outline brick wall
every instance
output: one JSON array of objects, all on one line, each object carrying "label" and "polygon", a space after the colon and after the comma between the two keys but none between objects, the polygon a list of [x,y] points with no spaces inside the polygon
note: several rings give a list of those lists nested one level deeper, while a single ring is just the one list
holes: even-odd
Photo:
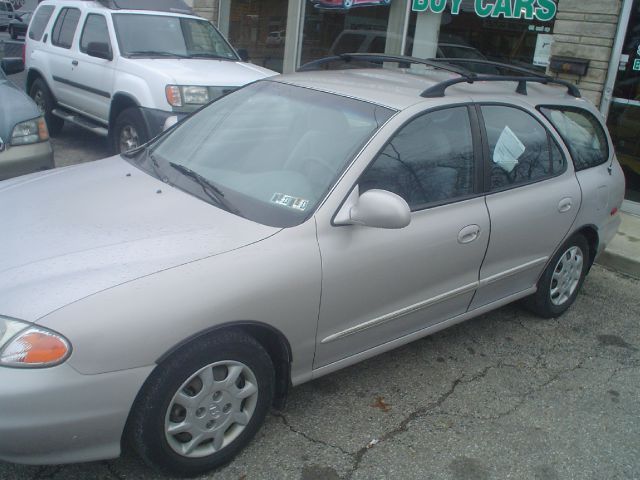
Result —
[{"label": "brick wall", "polygon": [[216,26],[218,19],[218,0],[187,0],[193,7],[197,15],[201,16],[212,21]]},{"label": "brick wall", "polygon": [[[617,28],[621,6],[621,0],[558,0],[558,10],[554,30],[554,43],[552,47],[552,55],[585,58],[591,60],[587,76],[581,78],[578,84],[585,97],[599,105],[602,94],[611,56],[613,43]],[[574,82],[579,78],[575,76],[562,74],[558,76]]]}]

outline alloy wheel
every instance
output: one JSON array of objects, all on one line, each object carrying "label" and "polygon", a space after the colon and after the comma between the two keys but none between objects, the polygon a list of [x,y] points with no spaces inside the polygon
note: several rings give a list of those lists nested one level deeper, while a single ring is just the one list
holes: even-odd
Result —
[{"label": "alloy wheel", "polygon": [[556,265],[551,279],[550,294],[552,303],[557,306],[562,305],[568,301],[576,290],[581,278],[584,259],[583,251],[578,246],[572,246],[560,257]]},{"label": "alloy wheel", "polygon": [[119,138],[120,152],[126,152],[132,150],[136,148],[140,145],[139,135],[135,127],[131,125],[126,125],[121,130]]}]

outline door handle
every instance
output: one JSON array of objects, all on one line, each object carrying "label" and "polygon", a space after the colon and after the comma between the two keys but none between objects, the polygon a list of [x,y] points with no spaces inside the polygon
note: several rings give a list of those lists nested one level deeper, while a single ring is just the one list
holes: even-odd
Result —
[{"label": "door handle", "polygon": [[572,199],[570,198],[564,198],[559,202],[558,206],[558,210],[560,213],[564,213],[569,211],[572,207]]},{"label": "door handle", "polygon": [[73,66],[78,66],[78,63],[80,63],[76,60],[74,60],[71,62]]},{"label": "door handle", "polygon": [[474,241],[479,237],[480,231],[480,227],[477,225],[469,225],[460,230],[458,237],[458,243],[462,244],[466,244],[470,243]]}]

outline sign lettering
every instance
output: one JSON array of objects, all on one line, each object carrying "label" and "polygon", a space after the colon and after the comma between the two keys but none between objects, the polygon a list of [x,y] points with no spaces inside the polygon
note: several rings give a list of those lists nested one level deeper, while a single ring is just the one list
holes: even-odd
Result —
[{"label": "sign lettering", "polygon": [[633,65],[633,70],[636,71],[640,71],[640,57],[639,59],[635,59]]},{"label": "sign lettering", "polygon": [[[477,16],[484,18],[489,17],[494,18],[521,19],[547,21],[553,20],[557,12],[557,2],[554,0],[474,0],[474,9]],[[449,5],[451,14],[456,15],[460,14],[462,3],[463,0],[413,0],[412,11],[421,12],[429,11],[437,14],[443,12]]]}]

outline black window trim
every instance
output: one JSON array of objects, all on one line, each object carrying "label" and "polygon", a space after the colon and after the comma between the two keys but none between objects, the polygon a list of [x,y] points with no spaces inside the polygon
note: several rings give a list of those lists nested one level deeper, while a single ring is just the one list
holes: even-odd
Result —
[{"label": "black window trim", "polygon": [[[380,154],[384,151],[396,134],[417,118],[441,110],[459,107],[466,107],[469,120],[472,138],[472,147],[474,158],[474,183],[473,188],[474,192],[471,194],[450,199],[422,204],[415,208],[411,209],[411,214],[417,213],[434,208],[462,202],[481,197],[485,195],[484,191],[482,153],[480,131],[474,107],[474,102],[461,102],[453,104],[442,105],[425,109],[413,115],[399,126],[373,157],[363,170],[338,206],[331,219],[331,225],[335,227],[343,227],[349,225],[339,225],[335,223],[335,218],[343,207],[357,185],[358,187],[362,177],[371,165],[376,161]],[[391,121],[399,112],[387,121]]]},{"label": "black window trim", "polygon": [[[560,176],[566,173],[568,168],[568,160],[562,149],[550,131],[545,125],[532,111],[518,105],[500,102],[476,102],[476,109],[482,134],[483,144],[483,155],[485,159],[483,163],[485,195],[491,195],[551,180]],[[527,182],[519,183],[491,191],[491,161],[490,157],[488,136],[484,119],[481,109],[484,106],[498,106],[512,108],[519,110],[527,114],[541,126],[546,131],[548,142],[553,141],[563,157],[564,163],[564,168],[553,175]],[[549,154],[551,156],[552,152],[550,147]]]},{"label": "black window trim", "polygon": [[[603,165],[610,161],[612,156],[612,150],[609,144],[610,140],[607,134],[607,131],[597,117],[589,110],[581,107],[569,105],[538,104],[535,109],[547,120],[561,139],[568,152],[570,151],[572,163],[576,172],[591,169]],[[559,110],[568,110],[583,114],[586,114],[592,118],[599,127],[604,137],[606,146],[606,155],[605,160],[597,164],[585,167],[578,167],[576,164],[574,159],[577,155],[571,145],[551,120],[542,111],[543,108]]]},{"label": "black window trim", "polygon": [[[79,8],[73,7],[64,6],[59,12],[54,23],[53,24],[51,32],[51,44],[56,47],[61,48],[68,50],[72,48],[73,44],[78,28],[78,26],[82,17],[82,12]],[[78,22],[74,30],[73,36],[71,40],[71,44],[68,46],[62,45],[58,43],[60,35],[68,14],[71,10],[75,10],[79,13]],[[61,21],[60,29],[57,36],[54,36],[54,32],[59,21]]]},{"label": "black window trim", "polygon": [[87,54],[87,49],[82,47],[83,40],[89,18],[93,16],[100,17],[104,19],[107,30],[107,42],[109,46],[110,51],[113,52],[113,49],[111,43],[111,39],[109,33],[109,29],[108,22],[106,16],[100,13],[94,12],[88,12],[85,18],[79,40],[78,47],[81,53]]}]

